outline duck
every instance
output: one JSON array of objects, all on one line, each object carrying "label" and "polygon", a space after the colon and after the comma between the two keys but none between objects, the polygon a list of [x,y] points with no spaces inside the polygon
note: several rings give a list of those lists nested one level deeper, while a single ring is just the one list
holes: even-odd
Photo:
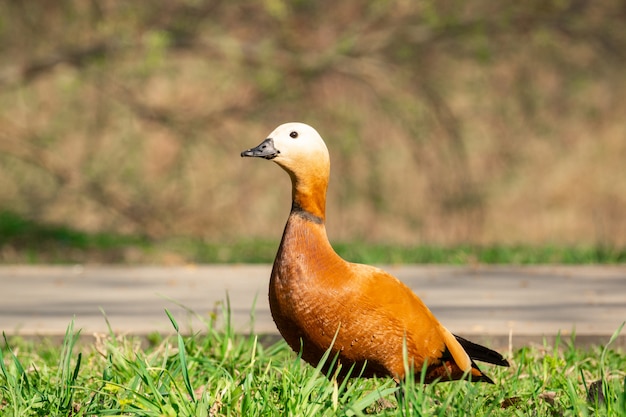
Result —
[{"label": "duck", "polygon": [[257,146],[241,152],[241,157],[263,158],[276,163],[290,176],[292,188],[291,208],[273,265],[269,283],[269,303],[272,316],[278,330],[288,345],[308,363],[316,368],[327,351],[338,361],[333,370],[332,361],[322,365],[322,371],[329,377],[391,377],[399,383],[411,372],[425,383],[466,379],[478,382],[495,383],[476,366],[476,361],[502,366],[509,366],[508,361],[497,352],[453,334],[441,324],[429,309],[411,289],[397,278],[378,267],[349,262],[341,258],[330,245],[326,230],[326,199],[330,173],[330,155],[324,140],[314,128],[304,123],[291,122],[280,125]]}]

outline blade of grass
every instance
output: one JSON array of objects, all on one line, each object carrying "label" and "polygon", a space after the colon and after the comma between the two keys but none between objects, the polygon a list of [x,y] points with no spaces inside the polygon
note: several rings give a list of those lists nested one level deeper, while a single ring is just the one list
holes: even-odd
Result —
[{"label": "blade of grass", "polygon": [[80,334],[80,330],[74,333],[74,319],[72,319],[66,330],[63,342],[61,354],[61,362],[57,374],[57,380],[60,381],[57,392],[57,396],[60,400],[57,406],[57,412],[68,412],[71,408],[75,381],[78,376],[82,354],[78,353],[76,364],[73,370],[71,368],[71,363],[73,351]]},{"label": "blade of grass", "polygon": [[11,372],[6,366],[4,362],[4,357],[1,348],[0,351],[0,369],[7,384],[0,385],[0,390],[1,390],[7,393],[8,401],[7,399],[9,409],[12,409],[16,417],[23,413],[27,407],[25,399],[29,397],[29,392],[24,392],[22,380],[28,388],[28,380],[24,372],[24,369],[9,344],[5,333],[3,330],[3,337],[8,351],[11,355],[13,363],[17,372],[17,375]]},{"label": "blade of grass", "polygon": [[603,348],[600,357],[600,364],[601,388],[604,399],[605,406],[609,415],[621,411],[623,412],[625,410],[614,410],[613,407],[614,402],[612,393],[609,392],[608,373],[606,369],[606,356],[610,346],[618,337],[622,330],[626,324],[625,320],[612,335],[609,340],[607,344]]},{"label": "blade of grass", "polygon": [[183,380],[187,391],[190,397],[192,402],[196,402],[195,394],[190,380],[188,370],[187,363],[185,346],[183,338],[179,331],[179,327],[176,321],[169,311],[166,308],[165,311],[173,326],[176,331],[177,335],[178,348],[179,352],[179,358]]}]

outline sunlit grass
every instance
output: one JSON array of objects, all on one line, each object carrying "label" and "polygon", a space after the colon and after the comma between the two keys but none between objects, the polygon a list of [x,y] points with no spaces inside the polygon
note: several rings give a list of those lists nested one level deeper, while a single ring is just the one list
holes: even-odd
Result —
[{"label": "sunlit grass", "polygon": [[[216,329],[212,315],[204,318],[205,327],[193,335],[184,336],[179,333],[176,321],[168,314],[176,333],[146,346],[146,340],[111,333],[97,338],[95,343],[81,343],[78,333],[70,322],[62,345],[8,337],[0,351],[0,416],[70,415],[191,416],[280,416],[361,415],[368,413],[387,416],[404,415],[423,416],[527,416],[626,416],[626,354],[609,346],[621,329],[605,345],[585,350],[576,349],[573,340],[557,341],[555,345],[529,346],[512,353],[510,368],[483,367],[497,384],[459,382],[421,385],[419,376],[409,376],[399,388],[391,379],[353,379],[341,381],[325,378],[321,373],[321,365],[315,368],[301,362],[283,341],[268,345],[260,344],[256,334],[244,336],[233,332],[226,305],[224,326]],[[359,369],[352,369],[352,375],[358,375]]]}]

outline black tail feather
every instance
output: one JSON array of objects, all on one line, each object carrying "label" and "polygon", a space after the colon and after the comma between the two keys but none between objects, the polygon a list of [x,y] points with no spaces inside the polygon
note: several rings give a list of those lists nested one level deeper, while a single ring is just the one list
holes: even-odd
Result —
[{"label": "black tail feather", "polygon": [[495,384],[493,380],[488,376],[481,371],[478,367],[472,359],[472,368],[476,369],[482,374],[478,377],[472,375],[472,381],[481,382],[485,382],[491,384]]},{"label": "black tail feather", "polygon": [[479,345],[456,335],[454,335],[457,340],[461,345],[470,357],[471,359],[479,361],[496,365],[508,367],[509,365],[508,361],[504,359],[502,355],[495,351],[481,345]]}]

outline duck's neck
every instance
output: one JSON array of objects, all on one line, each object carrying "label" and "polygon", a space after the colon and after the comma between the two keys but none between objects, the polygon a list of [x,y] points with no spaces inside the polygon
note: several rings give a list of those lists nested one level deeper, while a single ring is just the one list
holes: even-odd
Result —
[{"label": "duck's neck", "polygon": [[292,214],[299,214],[306,217],[313,222],[321,224],[325,223],[325,211],[326,195],[328,184],[328,176],[307,176],[306,180],[290,174],[292,181],[292,206],[291,210]]},{"label": "duck's neck", "polygon": [[323,218],[316,215],[310,210],[301,209],[295,200],[292,205],[292,210],[288,219],[274,265],[274,270],[273,274],[288,279],[314,279],[319,276],[316,272],[326,270],[339,270],[344,262],[333,249],[328,239]]},{"label": "duck's neck", "polygon": [[325,225],[325,199],[327,182],[321,181],[316,186],[318,191],[310,192],[310,188],[316,188],[311,184],[305,187],[302,183],[294,183],[292,209],[284,231],[281,243],[276,258],[272,275],[272,280],[299,281],[305,279],[315,279],[332,276],[319,271],[338,271],[345,266],[345,261],[339,257],[333,249],[327,237]]}]

